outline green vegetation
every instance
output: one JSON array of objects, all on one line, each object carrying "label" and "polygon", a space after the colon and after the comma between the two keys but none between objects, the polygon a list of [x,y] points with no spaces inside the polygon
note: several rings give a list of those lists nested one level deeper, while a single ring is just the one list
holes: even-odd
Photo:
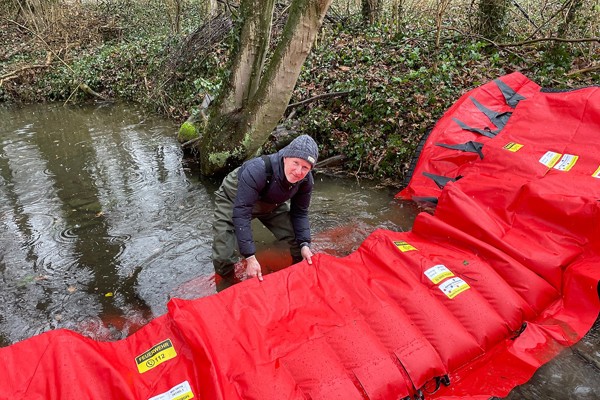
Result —
[{"label": "green vegetation", "polygon": [[178,133],[178,141],[182,143],[192,140],[198,137],[198,134],[196,129],[194,125],[186,120],[181,126]]},{"label": "green vegetation", "polygon": [[[513,71],[519,71],[544,87],[572,88],[599,83],[598,56],[600,52],[597,2],[584,1],[568,30],[550,18],[558,9],[549,9],[549,4],[528,1],[527,17],[514,8],[502,31],[504,36],[492,40],[471,32],[478,11],[468,9],[469,1],[457,1],[441,15],[441,24],[437,24],[440,15],[439,2],[399,2],[406,5],[400,16],[398,9],[386,4],[380,22],[365,26],[358,11],[337,0],[333,6],[300,76],[290,104],[328,93],[340,94],[307,102],[288,111],[285,123],[298,132],[312,134],[321,145],[321,159],[340,154],[346,155],[346,172],[393,182],[401,182],[419,139],[458,97],[472,88]],[[0,103],[36,102],[41,101],[80,102],[104,98],[145,104],[150,109],[182,123],[195,112],[205,96],[217,94],[227,73],[229,50],[235,41],[230,19],[223,15],[207,18],[206,2],[149,0],[143,2],[114,0],[95,3],[62,5],[60,20],[34,23],[9,1],[0,3],[0,11],[12,17],[0,19],[0,42],[8,44],[0,52]],[[195,138],[194,125],[184,123],[178,134],[181,142]],[[597,38],[584,41],[552,41],[556,32],[565,33],[565,39]],[[86,83],[98,96],[78,89],[80,83]],[[181,6],[177,16],[172,6],[178,2]]]}]

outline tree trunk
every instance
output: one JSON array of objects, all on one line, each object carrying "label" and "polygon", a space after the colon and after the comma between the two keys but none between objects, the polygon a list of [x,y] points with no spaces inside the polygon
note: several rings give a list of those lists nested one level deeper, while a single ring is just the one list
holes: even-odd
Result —
[{"label": "tree trunk", "polygon": [[253,96],[260,81],[265,58],[269,48],[272,20],[275,2],[274,0],[243,0],[240,6],[240,11],[244,20],[240,33],[239,44],[232,63],[232,72],[227,86],[219,99],[217,99],[218,114],[223,115],[233,112],[244,107],[249,99]]},{"label": "tree trunk", "polygon": [[405,13],[404,6],[405,0],[393,0],[395,1],[393,9],[393,13],[395,22],[396,32],[399,33],[404,33],[404,28],[403,30],[404,22],[404,11]]},{"label": "tree trunk", "polygon": [[279,121],[288,104],[301,69],[332,0],[293,0],[288,19],[280,40],[268,64],[264,65],[268,48],[274,4],[274,0],[242,0],[240,11],[244,21],[241,29],[239,46],[233,60],[232,71],[227,85],[220,94],[210,115],[208,125],[198,146],[202,175],[222,174],[232,169],[248,158],[255,156]]},{"label": "tree trunk", "polygon": [[487,38],[493,39],[501,36],[503,32],[505,20],[508,8],[509,2],[508,0],[480,0],[478,10],[478,30],[481,35]]},{"label": "tree trunk", "polygon": [[371,25],[375,23],[379,20],[380,8],[380,0],[362,0],[362,17],[364,25]]}]

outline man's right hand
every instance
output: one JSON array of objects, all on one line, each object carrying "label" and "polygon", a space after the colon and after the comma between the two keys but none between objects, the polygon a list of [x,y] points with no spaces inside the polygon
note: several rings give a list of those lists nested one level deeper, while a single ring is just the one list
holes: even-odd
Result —
[{"label": "man's right hand", "polygon": [[263,280],[261,268],[260,264],[254,255],[247,258],[246,259],[246,274],[248,278],[258,277],[258,280],[261,281]]},{"label": "man's right hand", "polygon": [[309,265],[312,265],[312,258],[313,254],[309,246],[303,246],[301,249],[301,254],[303,258],[303,259],[307,261]]}]

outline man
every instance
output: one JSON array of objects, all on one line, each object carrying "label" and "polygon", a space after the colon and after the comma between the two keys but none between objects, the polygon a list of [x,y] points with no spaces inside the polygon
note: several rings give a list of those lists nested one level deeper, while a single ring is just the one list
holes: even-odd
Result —
[{"label": "man", "polygon": [[255,256],[256,249],[251,228],[252,219],[257,218],[274,234],[275,238],[288,243],[294,264],[305,259],[312,265],[310,245],[311,239],[308,212],[314,182],[311,171],[318,158],[318,146],[309,135],[301,135],[293,140],[290,144],[274,154],[258,157],[247,161],[227,176],[216,193],[213,229],[213,263],[216,273],[224,277],[233,277],[234,265],[238,260],[237,251],[246,259],[246,277],[256,277],[262,282],[261,266]]}]

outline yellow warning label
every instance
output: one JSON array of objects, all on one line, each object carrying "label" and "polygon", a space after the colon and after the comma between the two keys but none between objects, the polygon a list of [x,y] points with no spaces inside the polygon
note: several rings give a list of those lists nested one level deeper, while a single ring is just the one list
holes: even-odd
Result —
[{"label": "yellow warning label", "polygon": [[449,298],[452,299],[461,293],[471,288],[463,279],[456,277],[447,280],[438,286],[441,291]]},{"label": "yellow warning label", "polygon": [[522,148],[523,146],[524,145],[513,142],[508,142],[503,148],[507,150],[512,152],[516,152]]},{"label": "yellow warning label", "polygon": [[449,270],[446,266],[442,265],[436,265],[423,272],[434,284],[436,284],[449,277],[454,276],[453,272]]},{"label": "yellow warning label", "polygon": [[549,168],[552,168],[558,162],[562,155],[563,154],[552,152],[553,151],[548,151],[540,158],[539,162],[545,165]]},{"label": "yellow warning label", "polygon": [[404,241],[395,241],[393,242],[401,252],[413,251],[417,250],[416,248]]},{"label": "yellow warning label", "polygon": [[592,174],[592,177],[596,178],[600,178],[600,165],[597,170]]},{"label": "yellow warning label", "polygon": [[136,362],[139,373],[144,373],[154,368],[164,362],[177,356],[177,354],[170,339],[166,339],[142,354],[136,357]]},{"label": "yellow warning label", "polygon": [[559,170],[564,171],[568,171],[574,166],[577,161],[579,157],[575,155],[565,154],[564,154],[560,160],[553,168]]}]

